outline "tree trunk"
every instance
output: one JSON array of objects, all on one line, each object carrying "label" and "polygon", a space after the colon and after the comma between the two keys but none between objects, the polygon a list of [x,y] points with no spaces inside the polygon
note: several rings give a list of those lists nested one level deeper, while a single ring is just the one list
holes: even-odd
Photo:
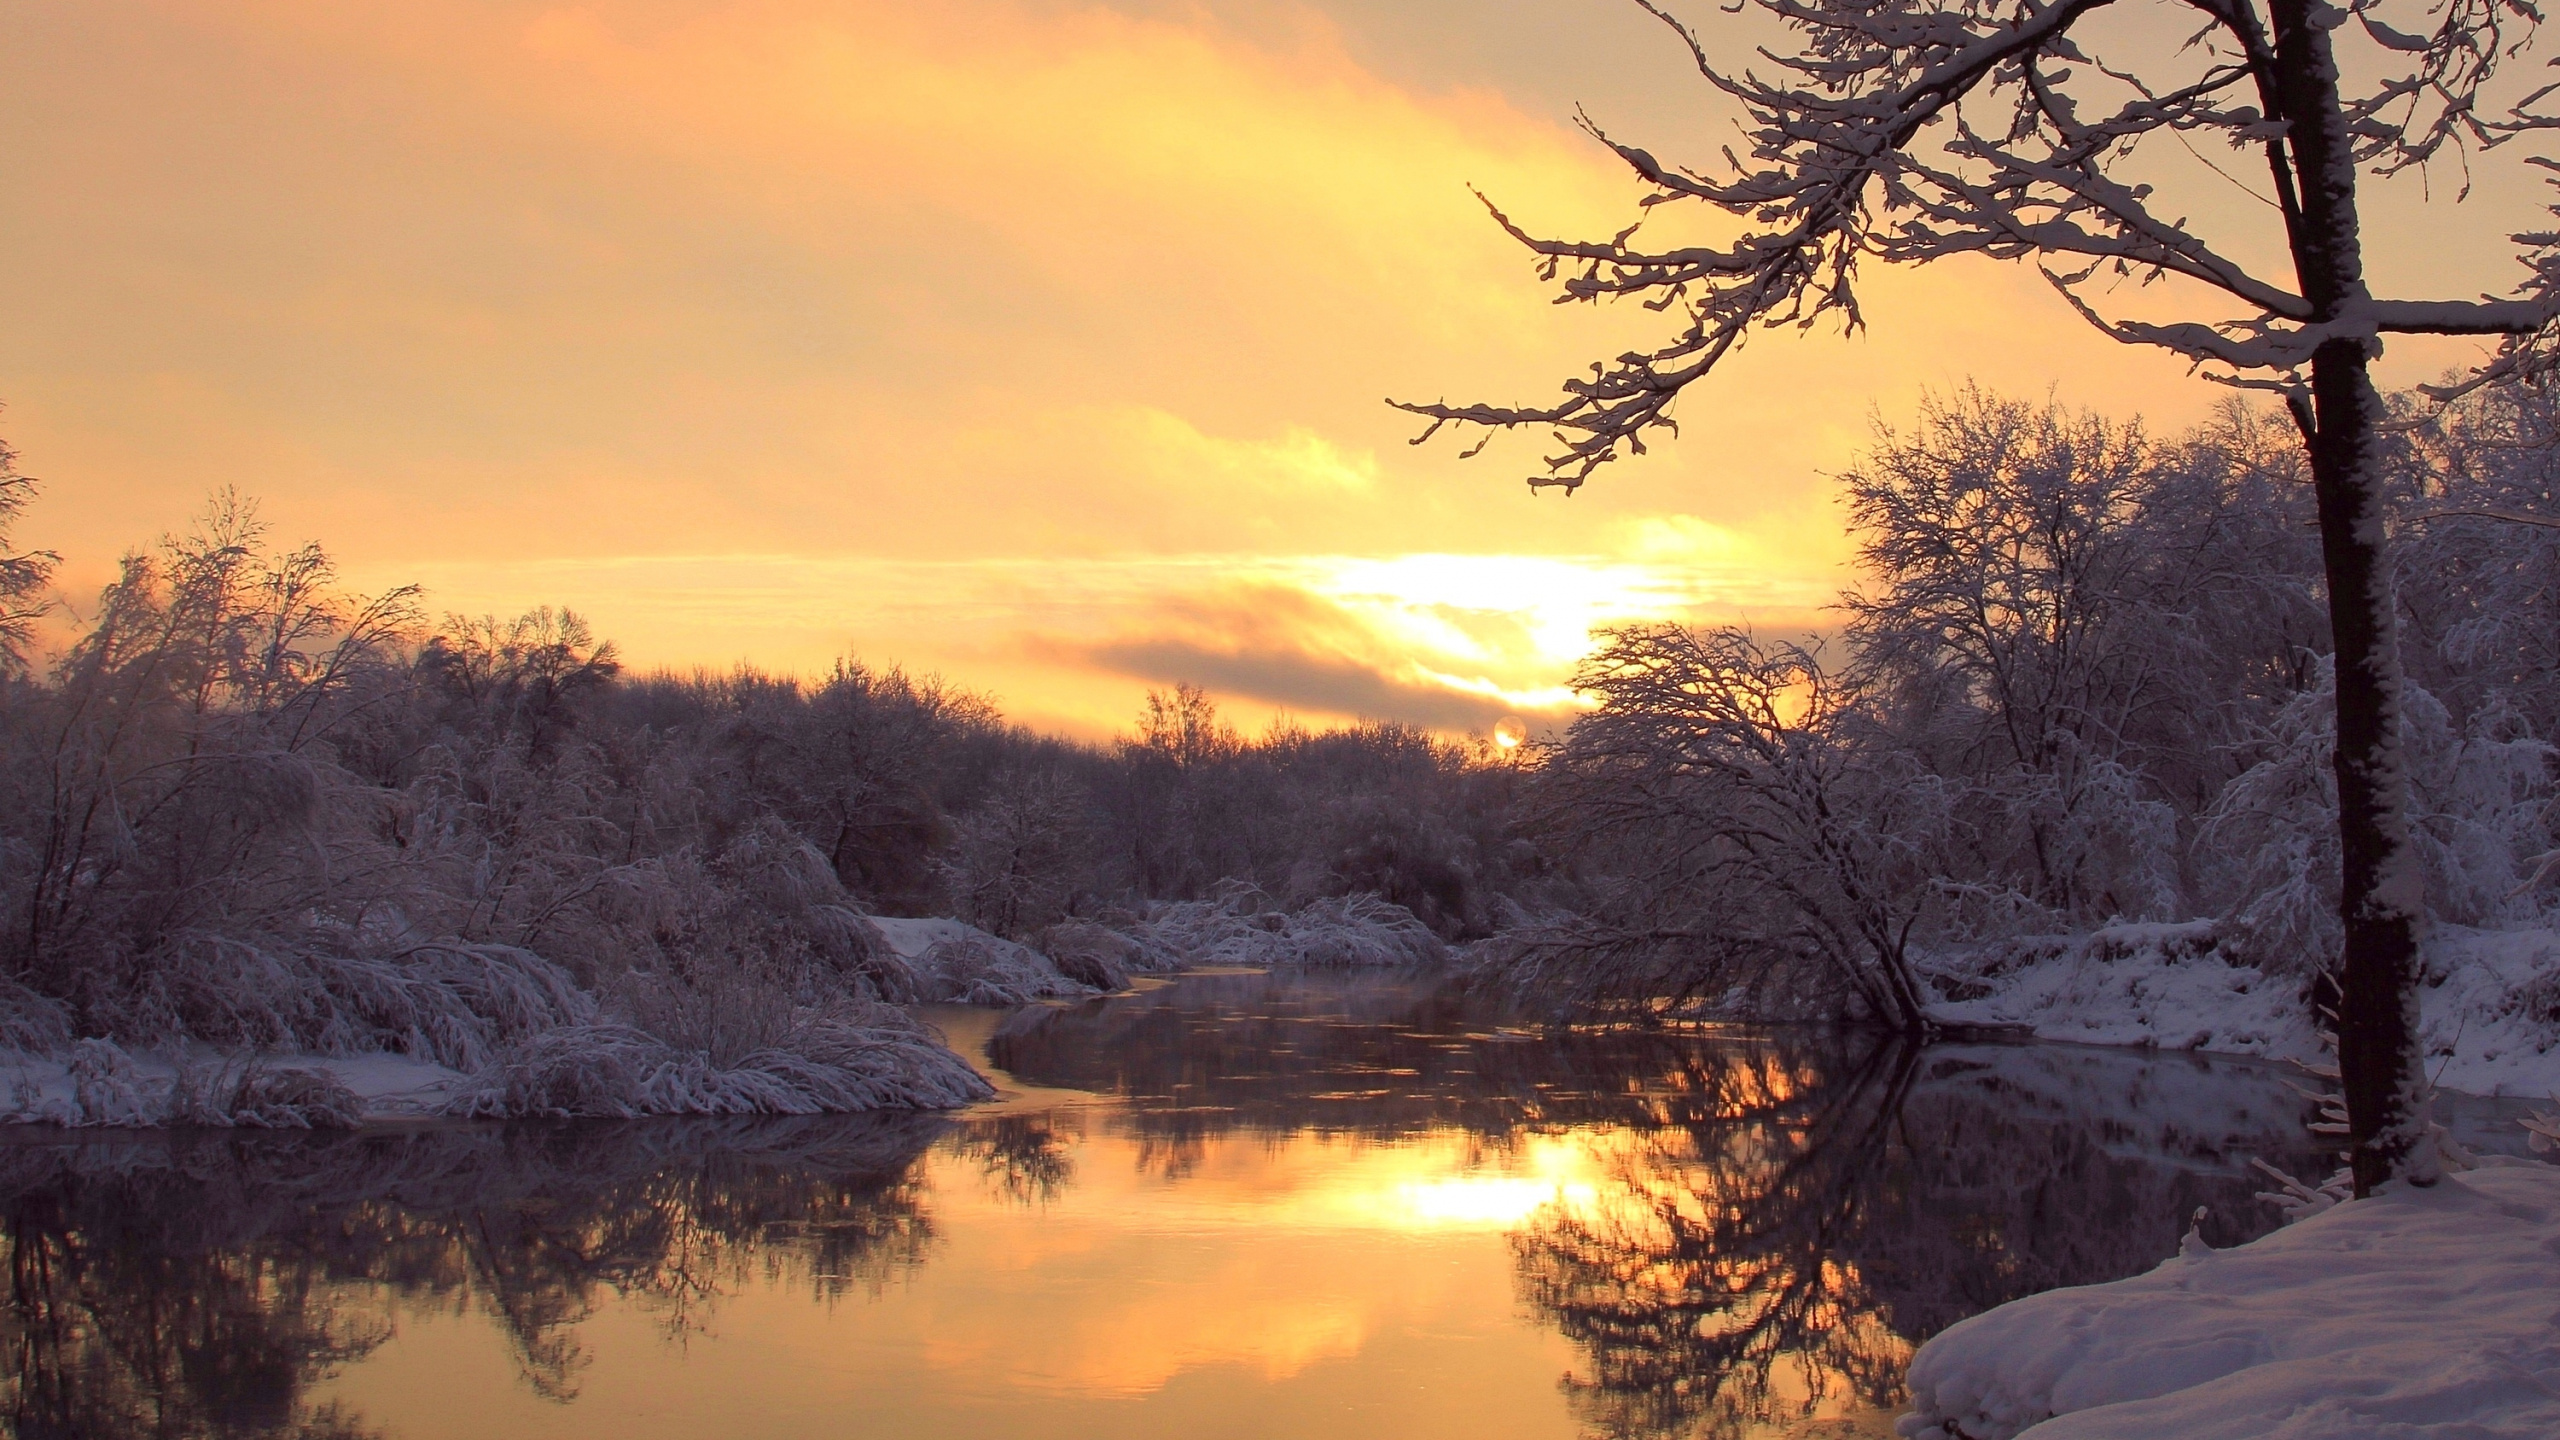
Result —
[{"label": "tree trunk", "polygon": [[2417,1042],[2418,941],[2424,890],[2409,823],[2402,729],[2402,674],[2375,442],[2381,402],[2368,380],[2361,341],[2337,341],[2323,347],[2313,361],[2315,429],[2310,446],[2336,654],[2336,775],[2342,862],[2341,915],[2345,927],[2336,1036],[2349,1131],[2349,1161],[2359,1197],[2408,1168],[2416,1142],[2423,1073]]},{"label": "tree trunk", "polygon": [[[2423,1076],[2416,1036],[2417,944],[2423,909],[2423,881],[2411,836],[2402,728],[2402,678],[2378,450],[2383,408],[2367,374],[2378,345],[2366,336],[2326,340],[2313,354],[2310,404],[2298,409],[2309,447],[2322,540],[2336,663],[2336,774],[2342,861],[2341,913],[2344,927],[2338,1019],[2339,1060],[2348,1118],[2350,1167],[2359,1197],[2396,1175],[2428,1182],[2435,1172],[2417,1143]],[[2314,15],[2319,0],[2273,0],[2277,77],[2298,201],[2287,214],[2297,272],[2316,321],[2329,322],[2369,299],[2362,274],[2355,165],[2328,34]]]}]

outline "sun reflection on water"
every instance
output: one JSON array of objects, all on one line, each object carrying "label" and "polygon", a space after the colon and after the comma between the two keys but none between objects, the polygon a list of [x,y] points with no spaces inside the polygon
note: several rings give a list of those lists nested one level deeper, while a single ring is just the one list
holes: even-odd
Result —
[{"label": "sun reflection on water", "polygon": [[[0,1150],[0,1248],[28,1283],[0,1317],[0,1431],[58,1434],[158,1433],[185,1440],[229,1435],[250,1374],[258,1413],[312,1421],[291,1434],[445,1440],[848,1433],[986,1438],[1396,1435],[1401,1440],[1802,1440],[1885,1435],[1913,1344],[2007,1296],[2138,1272],[2175,1245],[2176,1221],[2209,1203],[2215,1235],[2246,1239],[2254,1182],[2200,1168],[2196,1156],[2297,1133],[2299,1101],[2256,1071],[2213,1077],[2194,1059],[1849,1041],[1560,1031],[1531,1046],[1501,1024],[1387,983],[1226,976],[1070,1012],[1025,1012],[1002,1052],[1020,1074],[1112,1102],[970,1115],[487,1127],[341,1136],[121,1138]],[[2198,1133],[2199,1094],[2247,1123]],[[2084,1119],[2102,1099],[2119,1107],[2103,1138]]]}]

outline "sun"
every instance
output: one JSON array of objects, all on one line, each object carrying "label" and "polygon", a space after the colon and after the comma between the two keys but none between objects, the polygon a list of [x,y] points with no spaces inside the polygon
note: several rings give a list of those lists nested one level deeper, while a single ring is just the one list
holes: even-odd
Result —
[{"label": "sun", "polygon": [[1493,743],[1502,750],[1509,751],[1515,749],[1525,741],[1528,733],[1526,723],[1516,716],[1505,716],[1494,724],[1492,732]]}]

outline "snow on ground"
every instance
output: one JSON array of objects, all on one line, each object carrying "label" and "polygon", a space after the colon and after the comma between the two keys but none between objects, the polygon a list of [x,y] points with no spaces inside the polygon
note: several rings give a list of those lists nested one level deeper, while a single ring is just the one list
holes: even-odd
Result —
[{"label": "snow on ground", "polygon": [[2495,931],[2440,927],[2427,948],[2428,988],[2421,993],[2421,1037],[2439,1086],[2484,1095],[2560,1096],[2560,933],[2542,929]]},{"label": "snow on ground", "polygon": [[985,1099],[993,1088],[921,1021],[893,1006],[865,1004],[799,1014],[752,1040],[685,1047],[627,1024],[607,1021],[563,1025],[521,1038],[470,1074],[424,1060],[379,1052],[339,1056],[271,1052],[234,1054],[200,1046],[133,1052],[94,1037],[49,1053],[0,1052],[0,1122],[120,1127],[189,1126],[340,1128],[400,1118],[635,1117],[646,1115],[816,1114],[891,1108],[949,1108]]},{"label": "snow on ground", "polygon": [[2560,1168],[2499,1157],[2428,1189],[2395,1186],[2372,1199],[2341,1205],[2246,1245],[2215,1252],[2197,1242],[2145,1276],[2029,1296],[1955,1325],[1921,1348],[1908,1371],[1913,1410],[1898,1427],[1911,1440],[2155,1440],[2546,1440],[2560,1431]]},{"label": "snow on ground", "polygon": [[[202,1089],[217,1079],[228,1080],[234,1110],[248,1069],[246,1062],[206,1049],[121,1052],[122,1066],[93,1043],[48,1056],[0,1052],[0,1123],[145,1124],[164,1119],[176,1092],[192,1079]],[[423,1059],[380,1053],[349,1056],[266,1054],[255,1059],[261,1077],[315,1076],[320,1083],[304,1085],[291,1108],[274,1104],[274,1094],[248,1123],[291,1128],[441,1115],[472,1082],[463,1073]],[[196,1117],[215,1124],[235,1117],[206,1115]],[[277,1089],[250,1079],[251,1091]]]},{"label": "snow on ground", "polygon": [[1020,1005],[1046,999],[1079,998],[1093,994],[1097,988],[1069,977],[1043,953],[954,919],[870,917],[871,924],[915,974],[921,1001],[970,1005]]},{"label": "snow on ground", "polygon": [[2308,1060],[2320,1052],[2295,982],[2228,961],[2220,951],[2211,921],[2176,925],[2119,925],[2080,937],[2033,938],[1990,945],[1928,968],[1941,993],[1953,997],[1931,1008],[1931,1017],[1949,1025],[2029,1028],[2038,1038],[2104,1045],[2138,1045]]},{"label": "snow on ground", "polygon": [[1446,959],[1447,951],[1439,937],[1407,908],[1366,892],[1314,899],[1293,911],[1281,908],[1250,886],[1229,885],[1211,899],[1158,904],[1129,932],[1146,953],[1179,956],[1183,965],[1240,965],[1267,969],[1298,965],[1320,968],[1421,965]]},{"label": "snow on ground", "polygon": [[[2311,1064],[2324,1058],[2300,980],[2232,961],[2211,921],[2117,926],[2079,937],[2042,937],[2002,942],[1927,960],[1922,968],[1944,999],[1929,1009],[1932,1018],[1951,1026],[2021,1029],[2045,1040],[2199,1050]],[[2546,929],[2490,931],[2444,925],[2431,934],[2426,949],[2427,987],[2421,992],[2421,1035],[2434,1081],[2445,1088],[2483,1095],[2560,1097],[2560,934]]]},{"label": "snow on ground", "polygon": [[[333,1127],[404,1118],[698,1114],[803,1114],[889,1108],[943,1108],[984,1100],[991,1087],[916,1016],[873,1001],[810,1002],[706,992],[664,1015],[612,1013],[541,957],[500,947],[501,977],[529,978],[558,1004],[485,1014],[525,987],[485,984],[487,966],[456,973],[371,962],[340,964],[405,996],[414,990],[439,1004],[433,1025],[355,1027],[342,1054],[237,1053],[200,1045],[131,1051],[100,1037],[65,1044],[61,1027],[0,1027],[21,1049],[0,1048],[0,1122],[89,1126],[240,1125],[276,1128]],[[1135,974],[1231,960],[1244,953],[1267,964],[1379,964],[1437,957],[1440,942],[1407,910],[1366,894],[1322,900],[1290,912],[1265,909],[1258,894],[1165,907],[1122,930],[1082,921],[1051,928],[1039,950],[953,919],[866,917],[913,978],[918,1002],[1003,1008],[1121,990]],[[431,1049],[430,1028],[449,1042]],[[464,961],[486,958],[442,947]]]}]

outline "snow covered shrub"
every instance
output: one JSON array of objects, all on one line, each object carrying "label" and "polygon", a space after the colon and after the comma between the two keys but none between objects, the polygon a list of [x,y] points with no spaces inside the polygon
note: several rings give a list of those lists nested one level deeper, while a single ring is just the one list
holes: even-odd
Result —
[{"label": "snow covered shrub", "polygon": [[73,1035],[66,1009],[59,1001],[37,993],[6,977],[0,977],[0,1051],[47,1052],[69,1044]]},{"label": "snow covered shrub", "polygon": [[2338,843],[2335,828],[2335,779],[2330,760],[2335,698],[2324,688],[2304,691],[2275,712],[2265,727],[2258,760],[2222,790],[2204,816],[2197,848],[2214,862],[2198,867],[2207,874],[2205,900],[2221,910],[2237,951],[2269,969],[2302,977],[2327,966],[2338,951]]},{"label": "snow covered shrub", "polygon": [[1313,967],[1388,966],[1430,963],[1445,958],[1446,949],[1433,929],[1411,910],[1374,894],[1355,893],[1343,896],[1318,898],[1287,914],[1278,936],[1295,963]]},{"label": "snow covered shrub", "polygon": [[326,1070],[303,1066],[271,1066],[254,1058],[181,1068],[173,1084],[163,1123],[279,1129],[353,1128],[362,1122],[362,1102],[343,1081]]},{"label": "snow covered shrub", "polygon": [[956,920],[876,917],[870,922],[914,973],[917,999],[937,1003],[998,1006],[1027,1004],[1042,999],[1082,997],[1094,993],[1093,988],[1063,973],[1048,957],[1020,943],[995,936]]},{"label": "snow covered shrub", "polygon": [[559,966],[522,948],[488,943],[424,942],[376,954],[350,954],[287,937],[182,936],[171,961],[150,975],[141,1013],[160,1018],[147,1032],[156,1040],[199,1039],[223,1046],[302,1050],[337,1056],[388,1050],[468,1072],[484,1065],[499,1048],[537,1030],[592,1019],[596,1003]]},{"label": "snow covered shrub", "polygon": [[79,1041],[71,1050],[66,1063],[73,1088],[73,1109],[62,1121],[67,1124],[112,1126],[157,1124],[165,1114],[165,1085],[156,1085],[142,1075],[130,1056],[109,1040],[92,1038]]},{"label": "snow covered shrub", "polygon": [[1092,992],[1089,985],[1069,977],[1031,947],[980,931],[938,937],[916,963],[921,998],[944,1003],[998,1006],[1022,1005],[1043,999],[1079,997]]},{"label": "snow covered shrub", "polygon": [[620,962],[637,970],[663,972],[680,983],[701,988],[710,976],[760,975],[795,988],[800,998],[839,994],[894,1001],[914,998],[916,981],[906,961],[884,942],[869,917],[816,850],[772,817],[757,817],[720,841],[706,858],[689,846],[649,864],[628,897],[596,907],[599,931],[620,941]]},{"label": "snow covered shrub", "polygon": [[1132,974],[1154,968],[1150,952],[1131,937],[1091,921],[1069,920],[1050,927],[1039,935],[1036,947],[1067,977],[1102,991],[1115,992],[1126,988]]},{"label": "snow covered shrub", "polygon": [[1230,882],[1212,899],[1158,904],[1130,932],[1147,951],[1178,957],[1180,966],[1235,965],[1256,967],[1406,965],[1431,963],[1446,959],[1446,947],[1430,927],[1405,908],[1371,894],[1318,898],[1295,910],[1282,909],[1258,888]]},{"label": "snow covered shrub", "polygon": [[727,1060],[702,1049],[680,1047],[629,1024],[604,1023],[547,1030],[512,1047],[478,1085],[452,1100],[449,1113],[468,1116],[627,1117],[662,1114],[803,1114],[881,1108],[947,1108],[985,1098],[993,1089],[921,1023],[887,1005],[857,1004],[822,1010],[802,1010],[764,1036],[770,1043]]},{"label": "snow covered shrub", "polygon": [[[2313,686],[2280,708],[2261,731],[2255,748],[2262,757],[2225,787],[2206,814],[2197,843],[2206,901],[2221,909],[2241,953],[2273,970],[2300,975],[2326,966],[2338,947],[2335,782],[2330,760],[2334,723],[2334,667],[2325,656],[2317,662]],[[2430,692],[2413,683],[2404,687],[2404,726],[2418,849],[2425,864],[2429,903],[2438,918],[2467,926],[2531,919],[2539,907],[2519,889],[2530,873],[2529,860],[2550,843],[2547,812],[2555,793],[2551,745],[2524,731],[2518,714],[2502,705],[2485,706],[2462,728]]]}]

